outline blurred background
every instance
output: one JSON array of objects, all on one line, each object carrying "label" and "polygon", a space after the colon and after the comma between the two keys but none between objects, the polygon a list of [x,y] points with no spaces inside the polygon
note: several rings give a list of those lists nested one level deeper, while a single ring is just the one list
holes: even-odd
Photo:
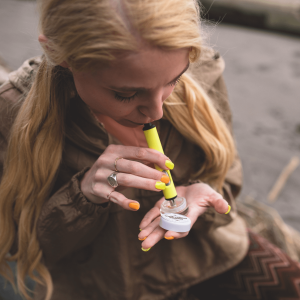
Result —
[{"label": "blurred background", "polygon": [[[228,90],[233,117],[234,134],[244,170],[244,186],[239,199],[241,203],[253,200],[277,210],[287,224],[300,231],[300,168],[298,164],[300,156],[300,0],[201,0],[203,24],[206,39],[206,44],[219,51],[225,60],[226,66],[224,75]],[[0,81],[5,79],[7,70],[15,70],[28,58],[41,54],[41,49],[37,40],[38,34],[38,19],[35,0],[0,0],[0,57],[4,67],[0,67]],[[0,288],[0,296],[4,299],[21,299],[6,290]]]}]

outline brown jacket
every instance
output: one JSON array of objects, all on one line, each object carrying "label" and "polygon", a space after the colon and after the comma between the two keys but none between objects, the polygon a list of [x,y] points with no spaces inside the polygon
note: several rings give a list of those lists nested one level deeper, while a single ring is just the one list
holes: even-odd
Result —
[{"label": "brown jacket", "polygon": [[[248,242],[245,225],[237,214],[234,199],[241,187],[241,165],[238,157],[228,174],[224,188],[226,197],[232,206],[230,215],[221,215],[210,209],[198,219],[187,237],[172,241],[162,240],[148,252],[141,251],[141,243],[138,239],[139,224],[145,214],[162,197],[161,193],[143,190],[131,189],[130,194],[141,203],[140,211],[134,212],[125,210],[111,202],[105,207],[88,202],[80,190],[79,181],[84,173],[96,160],[110,143],[120,143],[104,129],[90,113],[87,106],[79,99],[72,101],[66,132],[66,137],[62,161],[54,187],[50,198],[46,200],[40,216],[37,230],[39,243],[43,251],[43,258],[52,275],[54,286],[54,293],[52,299],[77,300],[87,299],[154,300],[164,299],[193,285],[227,270],[240,262],[247,252]],[[0,171],[2,176],[3,161],[10,129],[24,95],[29,89],[40,59],[36,58],[26,61],[20,69],[10,74],[9,79],[0,89]],[[188,184],[191,172],[200,167],[203,159],[200,149],[180,135],[176,129],[166,120],[160,120],[157,125],[165,153],[176,165],[172,173],[175,185]],[[222,75],[224,68],[224,61],[209,48],[202,55],[200,62],[189,71],[208,93],[220,114],[231,128],[231,116]],[[37,286],[35,299],[44,299],[44,287]]]}]

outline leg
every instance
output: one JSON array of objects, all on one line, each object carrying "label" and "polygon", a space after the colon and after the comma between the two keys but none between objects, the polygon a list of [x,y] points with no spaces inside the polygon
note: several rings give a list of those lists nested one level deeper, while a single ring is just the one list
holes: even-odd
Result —
[{"label": "leg", "polygon": [[220,275],[199,284],[189,289],[189,292],[199,299],[220,300],[259,300],[293,300],[300,299],[300,264],[292,260],[281,250],[270,243],[265,239],[256,234],[249,232],[250,244],[248,253],[244,260],[238,265],[232,269]]}]

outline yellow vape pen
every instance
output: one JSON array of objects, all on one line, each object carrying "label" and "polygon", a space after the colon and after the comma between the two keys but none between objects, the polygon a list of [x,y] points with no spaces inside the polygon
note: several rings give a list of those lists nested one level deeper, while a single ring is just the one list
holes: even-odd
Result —
[{"label": "yellow vape pen", "polygon": [[[155,125],[154,125],[150,123],[144,125],[143,129],[146,139],[149,148],[154,149],[164,154],[164,152],[158,134],[157,130]],[[164,172],[170,179],[169,183],[165,185],[167,186],[166,187],[163,191],[164,196],[166,200],[170,201],[175,199],[177,196],[177,194],[171,174],[169,170],[164,170],[159,167],[155,164],[155,168],[160,171]]]},{"label": "yellow vape pen", "polygon": [[[184,215],[188,213],[188,207],[186,199],[183,197],[177,197],[177,193],[175,187],[170,171],[171,170],[164,170],[156,165],[155,166],[156,169],[163,172],[169,176],[170,180],[166,187],[163,191],[164,196],[166,200],[162,204],[160,210],[161,214],[160,225],[163,229],[178,232],[186,232],[190,230],[191,226],[191,220]],[[164,154],[160,139],[155,125],[149,123],[144,125],[143,129],[146,139],[149,148],[154,149]]]}]

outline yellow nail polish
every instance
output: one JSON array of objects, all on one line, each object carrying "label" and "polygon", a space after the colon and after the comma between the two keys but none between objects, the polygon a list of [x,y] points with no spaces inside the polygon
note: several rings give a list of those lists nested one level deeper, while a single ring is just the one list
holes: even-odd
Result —
[{"label": "yellow nail polish", "polygon": [[163,237],[168,240],[173,240],[175,238],[172,236],[168,237]]},{"label": "yellow nail polish", "polygon": [[148,237],[143,237],[145,238],[137,238],[141,241],[143,241]]},{"label": "yellow nail polish", "polygon": [[166,160],[165,164],[168,168],[172,170],[174,167],[174,165],[171,161],[167,160]]},{"label": "yellow nail polish", "polygon": [[167,175],[163,175],[160,180],[162,182],[166,184],[169,183],[170,179]]},{"label": "yellow nail polish", "polygon": [[160,190],[164,190],[166,187],[165,183],[161,182],[156,182],[155,187]]},{"label": "yellow nail polish", "polygon": [[131,202],[130,204],[129,202],[129,207],[135,210],[138,210],[140,207],[139,203]]},{"label": "yellow nail polish", "polygon": [[151,248],[151,247],[147,249],[141,248],[142,251],[146,252],[150,250]]},{"label": "yellow nail polish", "polygon": [[138,229],[141,231],[142,231],[142,229]]},{"label": "yellow nail polish", "polygon": [[228,214],[231,210],[231,206],[229,204],[228,207],[228,211],[224,214]]}]

